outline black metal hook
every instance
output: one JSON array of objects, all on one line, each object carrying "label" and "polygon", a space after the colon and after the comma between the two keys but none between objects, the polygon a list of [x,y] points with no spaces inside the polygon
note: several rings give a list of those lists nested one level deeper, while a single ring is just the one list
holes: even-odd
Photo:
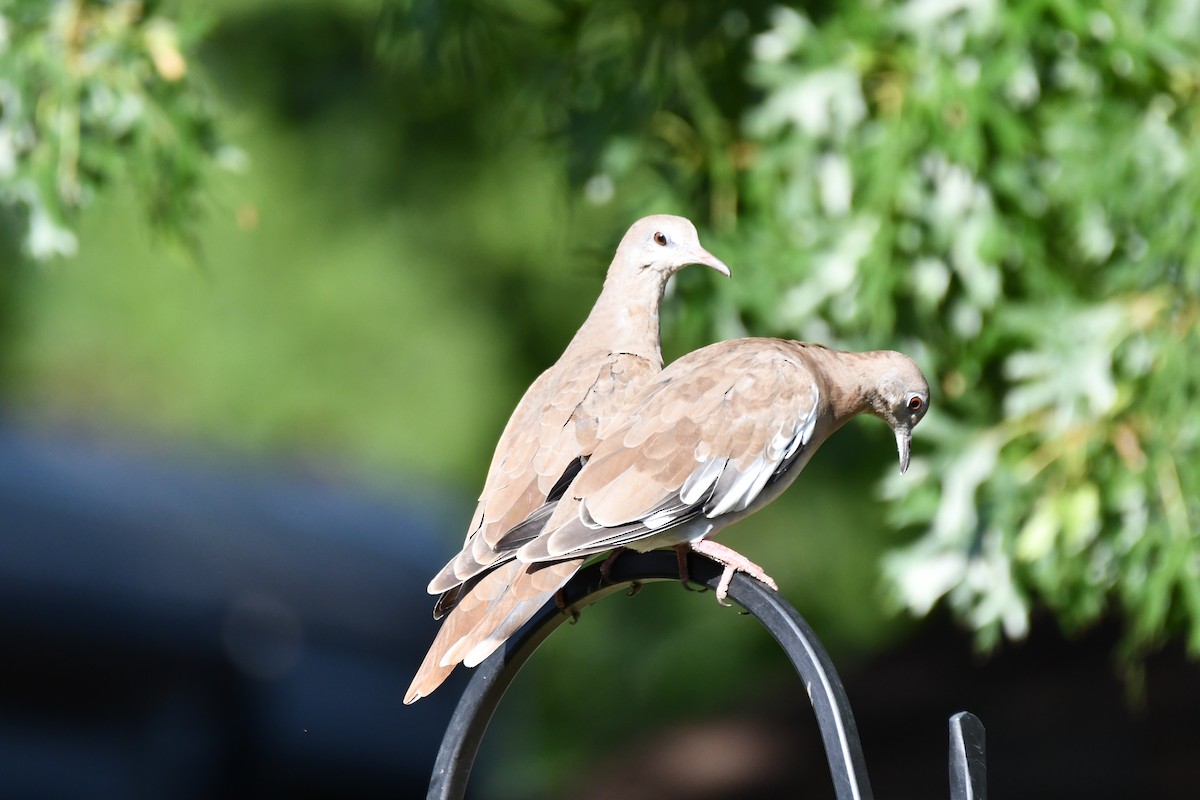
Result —
[{"label": "black metal hook", "polygon": [[986,772],[985,731],[981,721],[974,715],[966,711],[957,713],[950,718],[950,737],[949,760],[950,792],[951,800],[986,800]]},{"label": "black metal hook", "polygon": [[[484,733],[502,696],[519,670],[545,638],[574,613],[628,586],[644,582],[678,580],[678,564],[673,551],[655,551],[643,554],[626,552],[612,564],[607,581],[601,576],[598,563],[582,569],[563,589],[565,612],[552,602],[543,607],[533,619],[476,669],[449,723],[436,761],[427,796],[428,800],[461,800]],[[785,651],[808,690],[824,744],[837,800],[870,800],[872,795],[857,729],[842,682],[827,652],[802,616],[776,592],[738,572],[729,586],[729,598],[741,605],[767,629]],[[984,782],[983,727],[977,718],[963,711],[951,719],[951,800],[986,800]],[[716,590],[723,568],[705,558],[690,554],[688,561],[689,579]]]}]

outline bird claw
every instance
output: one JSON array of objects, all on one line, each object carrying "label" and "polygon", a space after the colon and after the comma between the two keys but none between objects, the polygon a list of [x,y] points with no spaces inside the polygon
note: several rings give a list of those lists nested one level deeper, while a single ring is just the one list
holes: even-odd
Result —
[{"label": "bird claw", "polygon": [[701,540],[690,544],[692,550],[715,561],[724,567],[721,577],[716,588],[716,598],[719,604],[728,608],[731,604],[725,601],[734,572],[743,572],[777,592],[779,587],[762,568],[735,551],[717,543],[707,540]]},{"label": "bird claw", "polygon": [[603,585],[608,585],[613,583],[610,573],[613,565],[616,561],[624,552],[627,549],[623,547],[618,547],[611,552],[599,565],[599,570]]},{"label": "bird claw", "polygon": [[726,607],[732,607],[732,604],[726,601],[729,585],[736,570],[733,566],[726,565],[724,569],[716,591],[716,599],[719,605]]},{"label": "bird claw", "polygon": [[693,588],[689,585],[690,576],[687,561],[687,556],[689,549],[687,545],[676,545],[675,548],[680,583],[685,591],[692,592],[698,591],[703,592],[708,587],[702,587],[698,590]]},{"label": "bird claw", "polygon": [[626,594],[627,597],[634,597],[639,594],[643,587],[643,584],[639,581],[635,581],[630,584],[630,588]]},{"label": "bird claw", "polygon": [[566,604],[562,589],[554,594],[554,600],[559,612],[569,617],[569,623],[573,625],[579,621],[581,614],[579,610]]}]

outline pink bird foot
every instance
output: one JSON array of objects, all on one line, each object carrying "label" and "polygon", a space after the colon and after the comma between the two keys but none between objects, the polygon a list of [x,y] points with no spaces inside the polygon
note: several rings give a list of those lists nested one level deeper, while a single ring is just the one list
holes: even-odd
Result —
[{"label": "pink bird foot", "polygon": [[729,585],[735,572],[742,572],[759,581],[773,590],[778,592],[778,587],[774,580],[759,566],[731,548],[710,540],[700,540],[689,544],[691,550],[724,566],[724,570],[716,591],[716,599],[722,606],[731,606],[726,600]]}]

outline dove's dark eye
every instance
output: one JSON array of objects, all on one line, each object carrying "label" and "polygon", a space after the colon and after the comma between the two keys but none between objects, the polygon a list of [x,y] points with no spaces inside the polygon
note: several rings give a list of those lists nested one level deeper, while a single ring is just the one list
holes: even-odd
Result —
[{"label": "dove's dark eye", "polygon": [[659,245],[665,247],[668,243],[668,238],[664,233],[660,232],[656,232],[653,237],[654,241]]},{"label": "dove's dark eye", "polygon": [[907,408],[912,412],[916,412],[922,407],[923,403],[922,399],[918,396],[914,395],[907,401]]}]

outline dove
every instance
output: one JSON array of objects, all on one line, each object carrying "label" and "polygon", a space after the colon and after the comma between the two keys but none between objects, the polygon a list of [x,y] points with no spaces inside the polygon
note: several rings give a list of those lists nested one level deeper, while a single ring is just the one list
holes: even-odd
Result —
[{"label": "dove", "polygon": [[501,536],[536,512],[563,488],[604,432],[608,420],[616,419],[623,403],[663,369],[658,312],[668,278],[687,265],[704,265],[728,277],[730,268],[701,246],[695,226],[682,216],[654,215],[639,220],[629,228],[616,250],[597,301],[557,362],[534,381],[516,406],[499,439],[463,547],[429,583],[429,593],[440,595],[435,605],[435,618],[449,614],[407,693],[406,704],[428,694],[444,680],[458,660],[445,664],[445,644],[457,641],[456,630],[494,598],[471,590],[477,577],[498,565],[481,591],[505,595],[512,581],[518,581],[517,596],[532,592],[541,595],[541,584],[552,571],[535,579],[520,568],[500,563],[513,557],[494,548]]},{"label": "dove", "polygon": [[710,537],[776,499],[796,478],[822,443],[852,417],[864,413],[881,418],[894,431],[902,473],[909,465],[912,430],[929,408],[929,387],[919,368],[906,356],[893,351],[845,352],[810,343],[751,337],[718,343],[687,354],[665,368],[630,401],[620,421],[613,421],[565,488],[494,542],[494,550],[502,555],[493,570],[482,574],[471,588],[471,603],[453,612],[438,635],[446,634],[440,663],[477,665],[525,623],[592,556],[626,547],[638,551],[669,547],[704,555],[725,566],[716,597],[723,603],[734,571],[742,571],[776,588],[762,568]]}]

